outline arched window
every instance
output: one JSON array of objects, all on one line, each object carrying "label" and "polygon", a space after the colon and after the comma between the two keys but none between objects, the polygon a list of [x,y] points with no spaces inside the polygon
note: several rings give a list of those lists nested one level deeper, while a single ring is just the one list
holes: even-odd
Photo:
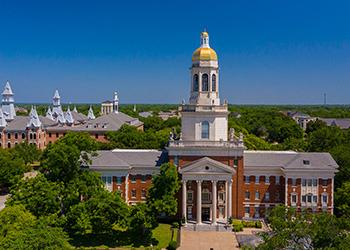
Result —
[{"label": "arched window", "polygon": [[36,133],[33,134],[33,139],[36,140]]},{"label": "arched window", "polygon": [[33,134],[31,132],[30,134],[30,140],[34,139],[33,138]]},{"label": "arched window", "polygon": [[207,74],[203,74],[202,77],[202,91],[209,91],[209,87],[208,76]]},{"label": "arched window", "polygon": [[216,76],[214,73],[212,76],[212,91],[216,91]]},{"label": "arched window", "polygon": [[198,92],[199,88],[199,79],[198,74],[195,74],[193,77],[193,90],[194,92]]},{"label": "arched window", "polygon": [[26,136],[25,133],[22,133],[22,139],[25,139]]},{"label": "arched window", "polygon": [[8,148],[11,148],[11,144],[12,143],[8,142]]},{"label": "arched window", "polygon": [[207,121],[203,121],[201,124],[201,138],[204,139],[209,139],[209,122]]}]

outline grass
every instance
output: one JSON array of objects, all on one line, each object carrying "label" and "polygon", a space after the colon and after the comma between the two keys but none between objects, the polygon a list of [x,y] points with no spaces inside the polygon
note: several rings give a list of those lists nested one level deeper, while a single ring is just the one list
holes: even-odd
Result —
[{"label": "grass", "polygon": [[105,236],[105,237],[101,235],[97,236],[90,235],[89,237],[85,238],[77,238],[72,242],[74,246],[78,247],[78,249],[159,249],[166,248],[171,240],[177,240],[178,229],[172,229],[170,224],[160,223],[157,228],[152,230],[152,236],[153,248],[149,246],[143,246],[142,243],[143,239],[137,238],[137,236],[132,237],[124,240],[124,244],[120,240],[118,244],[115,238],[109,236]]}]

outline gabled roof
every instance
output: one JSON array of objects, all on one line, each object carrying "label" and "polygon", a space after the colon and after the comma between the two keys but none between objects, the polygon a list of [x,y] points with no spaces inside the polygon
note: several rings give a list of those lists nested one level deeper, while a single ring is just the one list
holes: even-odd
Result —
[{"label": "gabled roof", "polygon": [[[234,174],[236,171],[231,167],[227,165],[215,160],[208,157],[204,157],[189,163],[185,165],[180,168],[179,173],[183,174],[184,173],[196,172],[201,173],[208,173],[209,170],[213,175],[216,171],[216,173],[227,173]],[[205,169],[208,167],[208,170]]]}]

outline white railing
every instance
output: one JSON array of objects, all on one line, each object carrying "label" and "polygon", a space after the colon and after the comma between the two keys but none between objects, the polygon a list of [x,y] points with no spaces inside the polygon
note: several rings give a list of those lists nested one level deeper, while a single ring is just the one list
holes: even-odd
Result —
[{"label": "white railing", "polygon": [[181,140],[169,141],[169,147],[220,147],[233,148],[242,147],[244,146],[243,141],[239,141],[241,140],[235,138],[235,140],[229,141],[183,141]]},{"label": "white railing", "polygon": [[198,105],[184,104],[179,107],[179,111],[188,112],[209,112],[214,111],[223,112],[228,112],[227,105]]}]

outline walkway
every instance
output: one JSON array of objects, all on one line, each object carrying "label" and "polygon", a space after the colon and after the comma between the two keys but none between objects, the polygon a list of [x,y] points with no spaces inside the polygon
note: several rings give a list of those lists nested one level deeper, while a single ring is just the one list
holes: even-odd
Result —
[{"label": "walkway", "polygon": [[195,232],[193,231],[181,230],[181,244],[178,250],[211,250],[209,249],[218,250],[232,250],[239,249],[237,241],[235,236],[233,232],[207,232],[199,231]]},{"label": "walkway", "polygon": [[5,203],[8,195],[0,195],[0,210],[1,210],[5,207]]}]

